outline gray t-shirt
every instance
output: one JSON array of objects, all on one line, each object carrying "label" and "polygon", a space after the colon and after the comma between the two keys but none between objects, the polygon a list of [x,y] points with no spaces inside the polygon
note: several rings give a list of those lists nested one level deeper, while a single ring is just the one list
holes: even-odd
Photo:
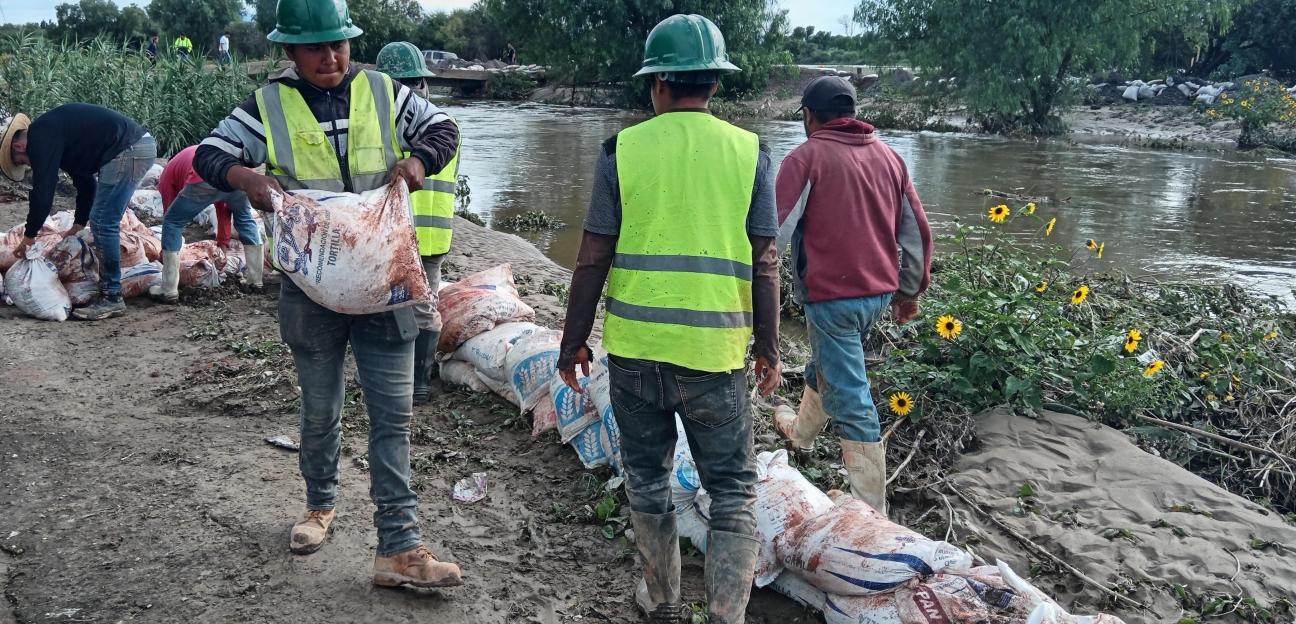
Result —
[{"label": "gray t-shirt", "polygon": [[[605,141],[597,163],[591,202],[584,224],[584,229],[592,233],[619,237],[622,213],[615,149],[616,136]],[[749,236],[776,238],[779,231],[774,187],[775,179],[771,157],[767,145],[761,144],[746,227]]]}]

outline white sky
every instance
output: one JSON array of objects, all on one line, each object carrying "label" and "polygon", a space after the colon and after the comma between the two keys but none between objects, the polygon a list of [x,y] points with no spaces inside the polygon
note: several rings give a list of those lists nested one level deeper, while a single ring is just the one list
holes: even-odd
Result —
[{"label": "white sky", "polygon": [[[841,17],[851,13],[858,0],[780,0],[783,7],[789,10],[789,16],[792,26],[813,25],[819,30],[842,31],[838,21]],[[56,5],[76,0],[0,0],[0,23],[27,23],[54,19]],[[426,9],[443,11],[470,7],[475,0],[418,0]],[[120,6],[136,4],[142,7],[148,5],[146,0],[113,0]]]}]

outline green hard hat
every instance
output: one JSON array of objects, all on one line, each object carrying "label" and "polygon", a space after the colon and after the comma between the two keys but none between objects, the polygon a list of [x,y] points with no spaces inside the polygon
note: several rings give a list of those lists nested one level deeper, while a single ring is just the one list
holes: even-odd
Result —
[{"label": "green hard hat", "polygon": [[307,44],[331,42],[354,38],[364,32],[352,22],[345,0],[280,0],[277,4],[277,27],[266,37],[273,42],[283,44]]},{"label": "green hard hat", "polygon": [[376,66],[378,71],[387,74],[393,78],[400,79],[427,77],[435,77],[434,73],[429,71],[419,49],[412,43],[402,41],[389,43],[383,47],[377,55]]},{"label": "green hard hat", "polygon": [[661,73],[674,74],[706,72],[713,76],[742,71],[738,67],[729,62],[723,35],[715,24],[703,16],[676,14],[665,19],[655,26],[646,39],[643,67],[634,75],[636,77]]}]

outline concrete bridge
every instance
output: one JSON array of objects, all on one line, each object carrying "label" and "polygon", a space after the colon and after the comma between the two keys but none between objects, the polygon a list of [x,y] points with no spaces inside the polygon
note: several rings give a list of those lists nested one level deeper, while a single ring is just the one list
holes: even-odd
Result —
[{"label": "concrete bridge", "polygon": [[[467,96],[476,94],[483,90],[491,75],[502,72],[496,71],[463,69],[448,67],[428,67],[436,76],[428,79],[430,85],[436,87],[448,87],[456,90],[461,94]],[[293,62],[286,60],[280,60],[275,66],[271,67],[269,61],[256,61],[243,63],[243,68],[249,75],[256,76],[280,71],[293,66]],[[356,64],[362,69],[376,69],[373,64]],[[532,78],[541,78],[543,74],[532,74]]]}]

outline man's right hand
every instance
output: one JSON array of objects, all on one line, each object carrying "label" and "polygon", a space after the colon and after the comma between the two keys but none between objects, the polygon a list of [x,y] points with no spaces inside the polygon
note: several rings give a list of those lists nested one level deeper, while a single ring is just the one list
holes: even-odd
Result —
[{"label": "man's right hand", "polygon": [[14,257],[21,260],[26,258],[26,251],[30,246],[34,244],[34,238],[30,237],[24,237],[14,249],[13,252]]},{"label": "man's right hand", "polygon": [[560,377],[566,385],[578,393],[583,393],[584,389],[579,382],[576,373],[576,369],[579,364],[582,374],[586,377],[590,377],[590,363],[592,359],[592,354],[588,346],[582,345],[577,352],[573,361],[564,368],[560,368],[559,373]]},{"label": "man's right hand", "polygon": [[896,295],[891,302],[891,307],[893,318],[896,324],[904,324],[917,318],[919,314],[919,305],[917,299]]},{"label": "man's right hand", "polygon": [[274,212],[272,193],[286,194],[279,183],[272,177],[259,174],[247,167],[236,166],[229,169],[227,176],[227,182],[236,189],[245,193],[253,207],[264,212]]}]

